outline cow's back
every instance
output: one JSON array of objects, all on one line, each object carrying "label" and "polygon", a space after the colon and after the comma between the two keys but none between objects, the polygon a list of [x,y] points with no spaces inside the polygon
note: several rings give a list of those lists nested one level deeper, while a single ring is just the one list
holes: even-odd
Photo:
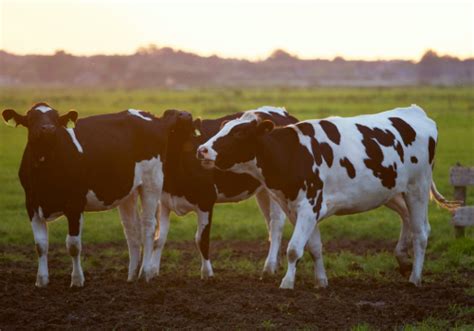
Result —
[{"label": "cow's back", "polygon": [[420,180],[431,180],[431,171],[434,155],[434,148],[437,138],[436,124],[430,119],[420,107],[414,105],[406,108],[400,108],[376,114],[344,118],[336,117],[320,120],[307,121],[314,127],[316,138],[319,144],[326,144],[331,150],[331,164],[324,159],[320,167],[320,175],[324,185],[324,194],[328,207],[328,213],[346,214],[372,209],[384,203],[397,194],[408,191],[408,186]]}]

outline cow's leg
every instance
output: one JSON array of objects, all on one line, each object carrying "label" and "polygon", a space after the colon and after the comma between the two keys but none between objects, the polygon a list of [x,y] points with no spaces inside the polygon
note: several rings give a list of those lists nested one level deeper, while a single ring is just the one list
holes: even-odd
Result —
[{"label": "cow's leg", "polygon": [[155,275],[155,271],[153,268],[153,248],[156,225],[156,214],[159,207],[161,195],[161,186],[157,185],[150,185],[150,183],[144,183],[140,190],[142,209],[141,222],[143,249],[143,258],[142,265],[140,270],[139,277],[144,277],[146,281],[150,281]]},{"label": "cow's leg", "polygon": [[201,269],[201,279],[207,279],[214,276],[212,266],[209,257],[209,253],[210,233],[212,221],[212,209],[208,212],[204,212],[199,210],[197,213],[198,219],[198,224],[196,233],[195,237],[196,245],[200,251],[202,264]]},{"label": "cow's leg", "polygon": [[137,192],[135,192],[123,202],[119,206],[119,211],[125,236],[127,241],[129,256],[128,281],[133,281],[137,279],[140,260],[141,237],[140,218],[137,208]]},{"label": "cow's leg", "polygon": [[160,270],[161,258],[164,246],[165,246],[170,225],[170,211],[168,207],[162,204],[161,203],[157,216],[159,219],[159,225],[157,235],[154,241],[153,262],[152,261],[154,273],[158,275]]},{"label": "cow's leg", "polygon": [[427,214],[429,195],[430,180],[427,185],[423,183],[417,183],[409,188],[409,191],[405,194],[405,198],[410,214],[410,225],[412,236],[414,258],[412,271],[409,280],[412,283],[417,286],[421,285],[422,272],[425,254],[430,228],[428,221]]},{"label": "cow's leg", "polygon": [[286,216],[276,201],[271,198],[266,190],[261,190],[256,196],[257,202],[266,221],[269,235],[270,248],[263,269],[262,276],[266,275],[272,275],[276,273],[279,264],[278,261],[283,229]]},{"label": "cow's leg", "polygon": [[82,213],[76,212],[78,213],[65,213],[68,220],[68,234],[66,240],[66,246],[69,253],[72,259],[73,269],[71,275],[71,287],[82,287],[85,281],[81,264],[80,257],[82,248],[81,237],[82,231],[83,217]]},{"label": "cow's leg", "polygon": [[35,285],[38,287],[46,287],[49,283],[48,260],[48,235],[47,224],[44,218],[35,213],[31,220],[31,224],[33,232],[38,258],[38,268],[36,281]]},{"label": "cow's leg", "polygon": [[403,195],[399,194],[385,204],[385,206],[393,210],[398,213],[402,221],[400,235],[394,252],[399,265],[399,269],[401,274],[405,276],[412,270],[412,264],[410,260],[408,252],[409,244],[411,239],[410,226],[410,216],[408,208],[403,197]]},{"label": "cow's leg", "polygon": [[281,283],[280,288],[285,289],[293,289],[294,287],[296,271],[296,266],[297,262],[303,255],[305,247],[316,226],[316,217],[312,211],[304,210],[307,208],[299,208],[295,228],[287,248],[288,269]]},{"label": "cow's leg", "polygon": [[308,241],[307,246],[311,254],[314,261],[314,271],[315,279],[318,285],[323,288],[328,286],[328,282],[324,265],[322,251],[322,244],[320,234],[319,226],[316,225]]}]

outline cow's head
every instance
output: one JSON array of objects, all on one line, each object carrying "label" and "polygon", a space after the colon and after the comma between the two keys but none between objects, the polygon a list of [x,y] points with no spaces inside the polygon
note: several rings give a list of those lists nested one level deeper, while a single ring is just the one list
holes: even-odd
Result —
[{"label": "cow's head", "polygon": [[163,114],[161,118],[166,128],[170,130],[170,134],[178,130],[181,131],[186,131],[190,130],[193,124],[193,120],[192,116],[189,112],[172,109],[167,109]]},{"label": "cow's head", "polygon": [[28,142],[30,143],[47,142],[54,137],[57,129],[61,127],[66,127],[69,121],[76,122],[78,115],[76,111],[69,111],[67,114],[60,116],[56,110],[51,107],[46,103],[42,102],[34,105],[25,115],[21,115],[12,109],[7,109],[2,112],[2,116],[7,124],[13,123],[15,126],[22,125],[28,129]]},{"label": "cow's head", "polygon": [[254,159],[256,155],[257,138],[271,131],[275,124],[269,120],[262,120],[258,115],[253,112],[246,112],[242,117],[223,123],[220,131],[197,149],[197,157],[205,168],[211,168],[215,167],[222,170],[231,170],[236,165],[250,161]]}]

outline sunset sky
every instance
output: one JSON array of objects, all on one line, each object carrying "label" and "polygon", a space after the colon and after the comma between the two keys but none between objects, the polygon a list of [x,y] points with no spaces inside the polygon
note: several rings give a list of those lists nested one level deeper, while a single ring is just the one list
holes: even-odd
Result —
[{"label": "sunset sky", "polygon": [[442,1],[432,0],[366,1],[265,1],[261,0],[225,1],[149,1],[35,0],[0,0],[0,49],[19,54],[51,54],[60,49],[77,55],[106,54],[133,54],[138,47],[153,43],[161,47],[168,46],[200,54],[253,59],[265,59],[274,49],[282,48],[302,58],[330,58],[341,56],[350,59],[417,59],[428,49],[433,49],[442,54],[449,54],[465,58],[474,56],[474,0],[460,0]]}]

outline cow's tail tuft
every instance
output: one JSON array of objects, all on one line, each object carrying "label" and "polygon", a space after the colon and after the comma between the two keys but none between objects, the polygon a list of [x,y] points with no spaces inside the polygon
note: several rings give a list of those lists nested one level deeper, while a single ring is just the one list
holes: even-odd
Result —
[{"label": "cow's tail tuft", "polygon": [[437,204],[443,208],[448,210],[451,212],[453,212],[463,204],[463,202],[461,201],[451,201],[446,199],[437,189],[435,184],[433,180],[432,179],[431,188],[431,197]]}]

